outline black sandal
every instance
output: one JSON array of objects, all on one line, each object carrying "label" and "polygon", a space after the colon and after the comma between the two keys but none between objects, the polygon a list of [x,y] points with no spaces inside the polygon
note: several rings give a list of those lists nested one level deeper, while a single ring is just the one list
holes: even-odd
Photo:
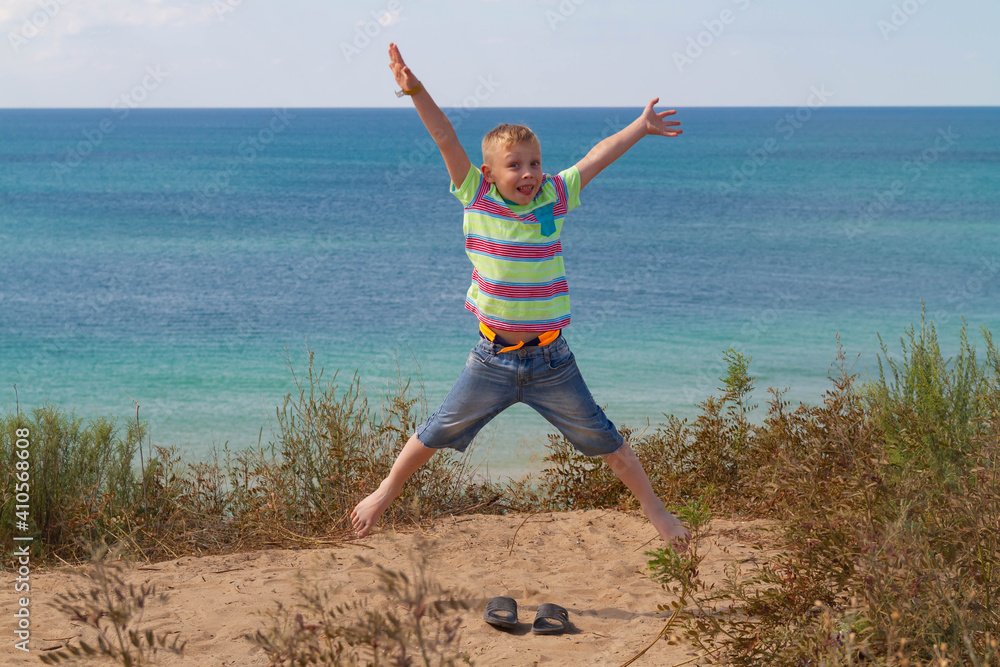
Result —
[{"label": "black sandal", "polygon": [[483,620],[497,628],[511,629],[517,627],[517,603],[513,598],[501,596],[492,598],[487,602],[483,616]]},{"label": "black sandal", "polygon": [[567,610],[561,606],[549,603],[539,605],[532,627],[533,634],[557,634],[563,632],[569,628],[569,622]]}]

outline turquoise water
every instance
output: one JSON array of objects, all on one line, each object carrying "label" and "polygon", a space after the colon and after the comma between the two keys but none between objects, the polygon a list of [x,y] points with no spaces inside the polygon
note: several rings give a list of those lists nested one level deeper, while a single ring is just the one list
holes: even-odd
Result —
[{"label": "turquoise water", "polygon": [[[180,444],[194,459],[225,443],[236,449],[270,438],[275,407],[294,386],[289,366],[303,371],[307,351],[344,385],[356,371],[374,398],[401,374],[423,387],[429,411],[444,398],[477,338],[474,318],[461,307],[472,268],[463,251],[460,204],[448,192],[447,173],[413,110],[261,110],[137,110],[127,116],[103,110],[0,110],[0,409],[15,410],[15,390],[22,409],[49,401],[90,414],[134,415],[134,396],[157,444]],[[680,139],[647,138],[586,188],[562,235],[574,317],[566,333],[594,395],[618,425],[656,424],[664,413],[693,417],[698,402],[718,387],[724,350],[733,347],[751,356],[761,404],[768,386],[787,387],[792,400],[819,402],[840,340],[858,373],[876,368],[877,332],[891,343],[920,316],[922,300],[947,346],[954,347],[961,320],[1000,332],[1000,108],[777,109],[680,109],[685,134]],[[483,109],[460,114],[459,134],[474,160],[481,136],[499,121],[526,122],[541,136],[544,168],[552,173],[572,164],[602,137],[632,121],[637,109]],[[478,451],[494,474],[535,467],[550,426],[529,409],[517,405],[485,431]]]}]

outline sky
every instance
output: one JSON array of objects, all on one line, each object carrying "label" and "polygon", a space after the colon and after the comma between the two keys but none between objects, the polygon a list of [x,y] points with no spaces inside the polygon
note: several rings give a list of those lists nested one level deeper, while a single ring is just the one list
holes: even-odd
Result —
[{"label": "sky", "polygon": [[642,107],[652,96],[669,106],[802,106],[821,95],[828,106],[1000,106],[1000,3],[996,0],[854,0],[819,2],[812,0],[603,1],[576,0],[2,0],[0,10],[0,108],[221,107],[400,107],[386,54],[390,42],[398,43],[403,57],[441,106],[529,107],[546,106]]}]

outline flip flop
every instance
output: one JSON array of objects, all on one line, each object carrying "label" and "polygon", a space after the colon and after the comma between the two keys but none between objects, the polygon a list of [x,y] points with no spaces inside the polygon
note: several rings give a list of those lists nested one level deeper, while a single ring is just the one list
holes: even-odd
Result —
[{"label": "flip flop", "polygon": [[487,602],[483,616],[484,621],[496,627],[507,629],[511,629],[517,627],[517,603],[513,598],[502,596],[492,598]]},{"label": "flip flop", "polygon": [[569,622],[567,610],[561,606],[549,603],[539,605],[532,627],[533,634],[557,634],[563,632],[569,628]]}]

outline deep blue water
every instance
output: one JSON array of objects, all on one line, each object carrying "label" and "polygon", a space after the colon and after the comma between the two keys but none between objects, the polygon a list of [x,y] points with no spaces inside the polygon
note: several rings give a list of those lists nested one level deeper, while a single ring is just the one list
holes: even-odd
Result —
[{"label": "deep blue water", "polygon": [[[427,411],[443,400],[477,338],[474,319],[462,306],[472,267],[463,252],[460,205],[448,191],[448,174],[413,110],[263,110],[76,110],[0,110],[0,409],[15,410],[14,382],[22,409],[48,401],[91,414],[135,415],[130,395],[136,398],[158,444],[180,444],[195,458],[226,442],[236,449],[269,437],[275,407],[294,386],[286,360],[303,372],[307,349],[343,385],[357,371],[374,398],[400,373],[425,389]],[[647,137],[585,189],[562,237],[573,306],[573,324],[565,331],[594,395],[618,425],[656,424],[665,412],[690,417],[723,373],[722,353],[731,346],[751,356],[761,404],[768,386],[787,387],[792,400],[821,401],[839,337],[859,373],[877,368],[878,332],[892,345],[926,305],[946,348],[955,346],[962,320],[1000,332],[1000,108],[842,109],[681,109],[682,138]],[[474,162],[482,135],[500,121],[525,122],[541,136],[544,168],[552,174],[574,163],[598,140],[632,121],[638,109],[482,109],[457,115],[459,134]],[[550,427],[541,417],[518,405],[484,433],[481,450],[494,472],[532,467]]]}]

